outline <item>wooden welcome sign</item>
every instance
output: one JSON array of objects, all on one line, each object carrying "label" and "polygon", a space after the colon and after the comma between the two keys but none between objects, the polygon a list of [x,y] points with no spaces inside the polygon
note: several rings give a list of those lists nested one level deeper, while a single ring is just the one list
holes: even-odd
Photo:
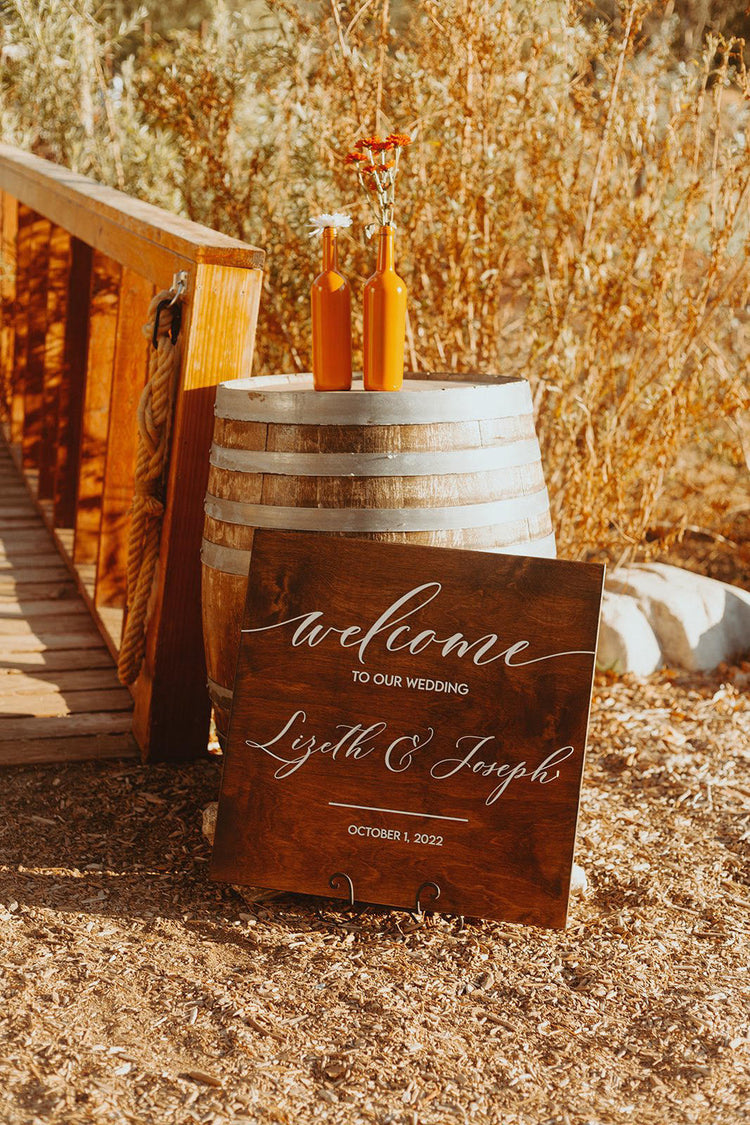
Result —
[{"label": "wooden welcome sign", "polygon": [[565,926],[597,636],[604,567],[597,565],[271,531],[256,531],[211,870],[217,880],[410,908],[432,906],[451,912],[556,927]]}]

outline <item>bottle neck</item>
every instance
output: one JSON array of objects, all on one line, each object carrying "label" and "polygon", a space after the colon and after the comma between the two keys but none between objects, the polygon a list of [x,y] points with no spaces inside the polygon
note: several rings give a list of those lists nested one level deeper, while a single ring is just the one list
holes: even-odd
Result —
[{"label": "bottle neck", "polygon": [[379,239],[377,259],[377,269],[381,272],[394,269],[394,228],[390,226],[381,226],[379,233]]},{"label": "bottle neck", "polygon": [[322,265],[324,271],[338,271],[338,261],[337,232],[336,228],[330,227],[323,228],[322,245]]}]

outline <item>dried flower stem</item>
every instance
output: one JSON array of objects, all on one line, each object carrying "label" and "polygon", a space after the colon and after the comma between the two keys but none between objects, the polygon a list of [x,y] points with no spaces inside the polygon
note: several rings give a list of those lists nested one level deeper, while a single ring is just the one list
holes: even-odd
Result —
[{"label": "dried flower stem", "polygon": [[395,210],[395,183],[401,152],[404,147],[412,143],[410,137],[404,134],[389,134],[385,139],[375,136],[359,140],[352,151],[347,154],[345,162],[356,167],[360,184],[369,198],[373,193],[377,200],[377,217],[379,225],[393,225]]}]

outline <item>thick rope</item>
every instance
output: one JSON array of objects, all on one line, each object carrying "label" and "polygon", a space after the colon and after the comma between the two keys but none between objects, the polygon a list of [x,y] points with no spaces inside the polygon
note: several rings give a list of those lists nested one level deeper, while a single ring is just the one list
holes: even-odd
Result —
[{"label": "thick rope", "polygon": [[[174,344],[169,336],[176,304],[161,310],[157,334],[157,347],[150,350],[148,381],[140,398],[137,415],[138,446],[128,545],[127,578],[127,614],[118,660],[118,677],[123,684],[131,684],[137,679],[144,659],[147,614],[159,552],[161,525],[164,511],[163,492],[168,454],[169,432],[175,383],[179,360],[179,340]],[[172,299],[174,291],[159,293],[151,302],[148,322],[142,330],[151,341],[159,303]]]}]

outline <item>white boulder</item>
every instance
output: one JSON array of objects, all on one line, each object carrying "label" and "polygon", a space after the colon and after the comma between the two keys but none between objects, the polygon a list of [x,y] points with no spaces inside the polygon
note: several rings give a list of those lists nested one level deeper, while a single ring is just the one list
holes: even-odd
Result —
[{"label": "white boulder", "polygon": [[684,569],[660,563],[650,563],[615,569],[606,576],[597,662],[601,667],[645,676],[663,664],[692,671],[711,671],[721,662],[729,662],[750,649],[750,592]]},{"label": "white boulder", "polygon": [[632,597],[605,589],[603,595],[602,608],[597,655],[597,663],[600,669],[617,673],[630,672],[640,676],[648,676],[663,665],[662,650],[649,621]]}]

